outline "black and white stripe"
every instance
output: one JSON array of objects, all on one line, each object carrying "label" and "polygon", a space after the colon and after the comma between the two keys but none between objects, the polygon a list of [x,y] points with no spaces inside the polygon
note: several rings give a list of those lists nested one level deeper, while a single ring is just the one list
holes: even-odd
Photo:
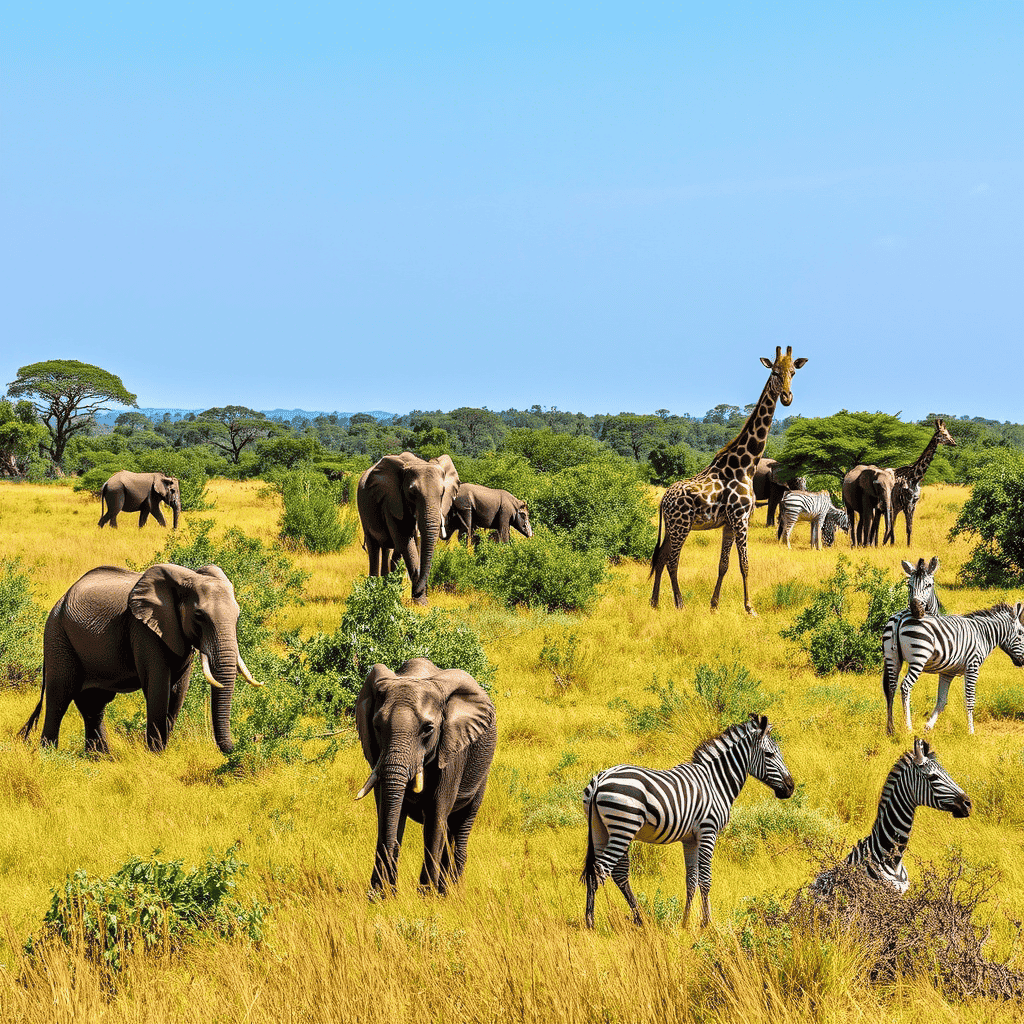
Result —
[{"label": "black and white stripe", "polygon": [[[910,696],[913,685],[922,672],[936,673],[939,677],[936,705],[924,728],[931,729],[947,702],[950,683],[958,675],[964,675],[968,730],[972,735],[976,684],[980,666],[997,646],[1008,655],[1016,666],[1024,666],[1024,603],[1019,602],[1014,605],[1000,604],[964,615],[933,616],[925,614],[915,602],[912,606],[913,614],[900,625],[898,640],[899,652],[909,667],[900,685],[907,728],[911,731]],[[887,691],[888,713],[891,722],[893,692]]]},{"label": "black and white stripe", "polygon": [[837,532],[841,532],[845,535],[849,530],[848,516],[845,509],[834,507],[826,515],[821,530],[821,538],[825,547],[833,546]]},{"label": "black and white stripe", "polygon": [[808,520],[811,524],[811,547],[820,550],[823,530],[830,514],[835,514],[830,532],[830,538],[825,541],[829,547],[834,540],[836,515],[842,514],[842,521],[846,521],[846,514],[834,506],[829,492],[824,490],[817,492],[790,492],[784,495],[779,505],[779,521],[777,535],[780,541],[784,540],[789,548],[791,534],[797,522]]},{"label": "black and white stripe", "polygon": [[890,617],[883,628],[882,639],[883,665],[883,690],[887,703],[887,733],[892,736],[894,730],[892,712],[893,701],[903,660],[899,644],[899,636],[903,623],[912,618],[911,605],[915,600],[927,615],[936,616],[941,614],[934,584],[934,578],[940,564],[938,557],[933,557],[928,564],[921,557],[916,566],[905,560],[901,564],[907,576],[908,594],[908,607]]},{"label": "black and white stripe", "polygon": [[[870,834],[856,844],[844,862],[852,866],[863,864],[870,877],[890,884],[902,895],[910,885],[903,858],[907,846],[916,808],[923,806],[950,813],[955,818],[969,817],[972,807],[971,800],[940,764],[928,743],[915,738],[913,750],[903,753],[893,767],[883,787],[875,822]],[[831,872],[825,872],[816,879],[812,888],[820,892],[826,891],[833,877]]]},{"label": "black and white stripe", "polygon": [[593,928],[594,899],[598,887],[610,874],[624,895],[639,925],[640,911],[629,884],[629,846],[635,840],[659,844],[681,842],[684,848],[687,895],[684,917],[685,924],[698,883],[701,890],[704,926],[710,919],[711,860],[719,832],[729,820],[732,805],[749,774],[767,784],[782,800],[792,795],[795,786],[774,740],[766,716],[754,716],[698,746],[691,761],[664,771],[622,764],[605,770],[592,777],[583,794],[583,808],[588,820],[588,849],[582,878],[587,888],[586,923]]}]

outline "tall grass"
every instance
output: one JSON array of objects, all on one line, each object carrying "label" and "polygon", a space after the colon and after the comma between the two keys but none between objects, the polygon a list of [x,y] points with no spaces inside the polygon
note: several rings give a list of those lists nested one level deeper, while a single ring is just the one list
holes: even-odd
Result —
[{"label": "tall grass", "polygon": [[[587,617],[510,611],[479,595],[431,593],[431,606],[453,608],[479,631],[497,671],[492,691],[498,715],[499,743],[486,798],[472,836],[465,882],[445,901],[417,893],[422,837],[415,823],[407,828],[396,897],[378,905],[366,900],[376,830],[372,801],[352,801],[368,770],[353,732],[343,726],[343,749],[332,765],[285,763],[247,781],[216,776],[222,757],[204,735],[175,735],[163,756],[115,732],[109,760],[84,757],[80,717],[73,707],[64,720],[60,750],[43,752],[12,737],[38,699],[36,692],[0,692],[0,1021],[354,1021],[445,1020],[700,1021],[1012,1020],[1017,1008],[986,1003],[951,1004],[925,981],[874,987],[853,944],[794,939],[780,964],[747,952],[731,922],[750,897],[786,899],[816,868],[805,846],[823,834],[849,845],[870,829],[882,783],[908,736],[886,737],[879,674],[817,678],[801,652],[778,635],[801,608],[776,600],[779,587],[795,580],[819,587],[846,546],[815,553],[798,538],[791,552],[780,546],[758,511],[751,530],[751,593],[759,618],[746,617],[735,559],[725,582],[720,613],[709,614],[720,539],[685,545],[680,562],[680,585],[693,594],[683,611],[649,609],[648,565],[623,561]],[[738,798],[735,828],[722,836],[715,854],[711,930],[683,931],[672,916],[672,899],[686,892],[681,848],[643,848],[633,887],[658,914],[643,930],[633,928],[622,895],[610,883],[599,891],[596,932],[582,930],[584,894],[577,881],[587,839],[577,797],[591,772],[623,761],[665,767],[688,757],[708,721],[676,714],[667,729],[632,731],[623,708],[658,704],[650,680],[672,681],[692,701],[695,668],[701,664],[743,665],[759,683],[801,798],[791,809],[753,781]],[[52,949],[30,963],[20,948],[41,923],[53,889],[78,868],[105,878],[134,855],[198,863],[236,843],[249,868],[238,893],[271,904],[263,948],[214,938],[166,957],[129,954],[114,990],[83,955]],[[986,908],[993,954],[1010,952],[1016,933],[1006,918],[1024,918],[1024,867],[1019,837],[1024,815],[1024,722],[1005,714],[1002,695],[1021,686],[1021,672],[998,652],[981,671],[976,736],[967,737],[959,682],[932,739],[943,763],[976,799],[975,815],[960,821],[923,809],[914,826],[909,859],[939,860],[956,843],[973,862],[992,861],[1001,877],[997,904]],[[157,525],[98,531],[99,504],[64,487],[0,484],[0,557],[20,557],[32,570],[38,600],[48,607],[88,567],[150,561],[167,537]],[[940,486],[925,488],[915,524],[915,547],[854,552],[851,559],[897,572],[900,558],[942,557],[939,585],[948,610],[961,612],[1024,595],[957,588],[951,585],[968,545],[945,540],[952,513],[968,492]],[[366,557],[355,543],[335,554],[293,557],[312,573],[305,607],[281,612],[281,627],[334,632],[353,579],[366,571]],[[234,525],[273,544],[282,508],[258,483],[211,482],[216,532]],[[557,686],[541,653],[547,638],[572,634],[585,685]],[[920,724],[934,694],[933,676],[915,687],[915,722]]]}]

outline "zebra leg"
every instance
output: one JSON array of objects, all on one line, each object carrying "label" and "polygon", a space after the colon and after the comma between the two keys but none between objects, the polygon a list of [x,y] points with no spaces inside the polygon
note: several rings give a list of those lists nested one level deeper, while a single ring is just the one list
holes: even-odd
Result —
[{"label": "zebra leg", "polygon": [[717,838],[717,831],[709,830],[701,834],[698,842],[699,860],[699,873],[698,884],[701,892],[702,902],[702,927],[706,927],[710,922],[710,909],[711,865]]},{"label": "zebra leg", "polygon": [[811,547],[817,550],[821,550],[820,534],[821,518],[820,516],[812,519],[811,524]]},{"label": "zebra leg", "polygon": [[968,729],[969,735],[974,735],[973,713],[975,704],[976,684],[978,672],[978,666],[967,670],[964,675],[965,683],[965,699]]},{"label": "zebra leg", "polygon": [[625,898],[632,912],[634,924],[642,927],[643,922],[638,904],[630,885],[629,876],[630,862],[628,848],[612,870],[612,877]]},{"label": "zebra leg", "polygon": [[913,729],[911,716],[910,699],[911,690],[921,671],[920,667],[911,665],[901,684],[901,691],[907,731],[912,733]]},{"label": "zebra leg", "polygon": [[948,699],[948,694],[949,688],[954,676],[950,674],[940,673],[938,678],[937,697],[935,708],[925,724],[925,730],[931,730],[935,725],[940,712],[945,709]]},{"label": "zebra leg", "polygon": [[682,923],[683,927],[687,926],[693,898],[697,888],[698,876],[698,845],[696,839],[683,840],[684,855],[686,874],[686,900]]},{"label": "zebra leg", "polygon": [[886,701],[887,715],[887,734],[891,736],[894,732],[893,711],[893,704],[903,661],[897,636],[898,626],[893,624],[890,619],[883,632],[882,642],[883,658],[883,693]]}]

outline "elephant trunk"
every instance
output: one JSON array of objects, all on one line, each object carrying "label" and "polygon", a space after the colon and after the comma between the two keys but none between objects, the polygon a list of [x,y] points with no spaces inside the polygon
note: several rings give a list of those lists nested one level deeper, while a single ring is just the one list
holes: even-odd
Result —
[{"label": "elephant trunk", "polygon": [[181,508],[180,501],[177,500],[171,504],[172,512],[172,528],[177,530],[179,523],[179,519]]},{"label": "elephant trunk", "polygon": [[419,568],[412,587],[412,597],[415,603],[425,605],[427,601],[427,585],[435,546],[439,535],[441,524],[441,515],[439,509],[425,503],[418,511],[417,519],[420,532]]},{"label": "elephant trunk", "polygon": [[410,777],[407,765],[399,761],[389,760],[379,766],[377,773],[378,819],[378,834],[372,883],[375,888],[381,888],[385,885],[392,887],[396,884],[399,849],[398,828],[407,785]]},{"label": "elephant trunk", "polygon": [[234,744],[230,730],[230,715],[234,688],[240,660],[236,640],[232,637],[217,637],[209,652],[203,650],[204,670],[208,664],[211,677],[219,685],[211,687],[211,712],[214,735],[218,748],[225,754],[231,753],[234,748]]}]

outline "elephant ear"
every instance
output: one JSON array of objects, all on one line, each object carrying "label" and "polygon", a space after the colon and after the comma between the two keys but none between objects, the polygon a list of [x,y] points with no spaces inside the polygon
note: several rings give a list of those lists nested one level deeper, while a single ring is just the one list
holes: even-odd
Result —
[{"label": "elephant ear", "polygon": [[378,700],[380,684],[385,680],[393,678],[393,675],[385,665],[379,663],[372,666],[365,679],[356,703],[355,715],[358,733],[365,759],[371,767],[375,767],[380,756],[380,751],[373,725],[373,718]]},{"label": "elephant ear", "polygon": [[374,498],[384,506],[395,520],[399,520],[405,517],[405,503],[403,488],[406,465],[400,457],[388,455],[380,459],[368,472],[366,484]]},{"label": "elephant ear", "polygon": [[439,673],[435,680],[446,695],[442,733],[438,751],[438,768],[444,770],[451,759],[471,743],[478,739],[495,723],[495,710],[492,702],[480,685],[467,673],[460,670],[449,670]]},{"label": "elephant ear", "polygon": [[182,657],[193,647],[182,631],[179,608],[179,593],[182,588],[191,586],[192,571],[174,564],[157,564],[146,570],[129,594],[128,607],[132,614],[155,633],[177,656]]}]

